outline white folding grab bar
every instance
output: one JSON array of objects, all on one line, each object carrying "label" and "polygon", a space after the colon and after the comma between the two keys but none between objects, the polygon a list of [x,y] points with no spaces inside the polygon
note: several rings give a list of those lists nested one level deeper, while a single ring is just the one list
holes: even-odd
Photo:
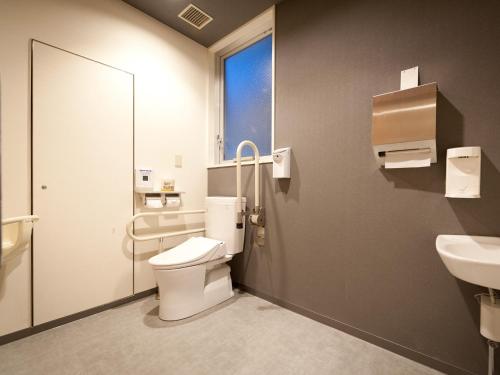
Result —
[{"label": "white folding grab bar", "polygon": [[39,219],[40,218],[36,215],[28,215],[24,216],[14,217],[2,220],[1,224],[4,225],[16,223],[27,222],[37,222]]},{"label": "white folding grab bar", "polygon": [[4,258],[12,252],[21,248],[25,248],[30,241],[32,232],[33,226],[40,218],[36,215],[25,215],[27,216],[12,217],[1,221],[3,233],[3,235],[0,253],[0,258]]},{"label": "white folding grab bar", "polygon": [[173,211],[151,212],[140,213],[133,216],[131,221],[127,225],[126,229],[127,233],[133,240],[138,241],[144,241],[167,238],[176,236],[189,234],[201,232],[205,232],[205,228],[199,228],[180,231],[170,232],[164,232],[156,234],[148,235],[138,236],[134,233],[134,229],[133,227],[135,220],[144,217],[156,217],[165,216],[182,215],[201,214],[207,212],[204,210],[188,210],[184,211]]}]

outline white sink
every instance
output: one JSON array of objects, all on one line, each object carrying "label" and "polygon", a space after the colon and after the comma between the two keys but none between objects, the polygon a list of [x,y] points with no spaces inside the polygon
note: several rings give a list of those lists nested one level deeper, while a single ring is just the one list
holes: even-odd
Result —
[{"label": "white sink", "polygon": [[500,289],[500,238],[493,237],[458,235],[438,235],[436,242],[436,248],[441,258],[452,275],[458,278],[468,282],[489,288]]}]

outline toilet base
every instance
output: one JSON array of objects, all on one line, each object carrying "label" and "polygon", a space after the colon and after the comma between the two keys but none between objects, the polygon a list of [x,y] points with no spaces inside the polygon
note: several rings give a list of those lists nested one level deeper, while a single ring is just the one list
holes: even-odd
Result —
[{"label": "toilet base", "polygon": [[220,262],[216,262],[197,265],[178,269],[164,270],[155,270],[155,276],[159,287],[160,303],[159,318],[167,321],[184,319],[210,308],[234,296],[230,274],[230,268],[227,264]]}]

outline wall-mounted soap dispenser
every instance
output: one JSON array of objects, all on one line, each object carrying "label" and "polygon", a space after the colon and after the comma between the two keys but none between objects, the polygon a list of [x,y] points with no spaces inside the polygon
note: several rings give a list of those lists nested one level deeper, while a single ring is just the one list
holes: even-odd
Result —
[{"label": "wall-mounted soap dispenser", "polygon": [[446,186],[446,192],[445,196],[451,198],[480,198],[480,186],[481,164],[481,147],[460,147],[447,150]]},{"label": "wall-mounted soap dispenser", "polygon": [[290,170],[291,150],[290,146],[285,148],[282,148],[274,150],[272,155],[273,159],[273,178],[290,178]]}]

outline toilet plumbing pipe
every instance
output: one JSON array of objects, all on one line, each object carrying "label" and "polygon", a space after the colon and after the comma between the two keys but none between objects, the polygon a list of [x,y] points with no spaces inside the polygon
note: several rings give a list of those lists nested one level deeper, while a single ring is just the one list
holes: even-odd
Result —
[{"label": "toilet plumbing pipe", "polygon": [[[498,343],[492,340],[488,340],[488,375],[494,375],[494,354],[495,350],[498,346]],[[494,289],[492,288],[488,288],[488,292],[490,299],[490,301],[492,305],[496,304],[496,293]]]},{"label": "toilet plumbing pipe", "polygon": [[494,353],[496,348],[498,347],[498,343],[495,342],[491,340],[488,340],[488,375],[494,375]]},{"label": "toilet plumbing pipe", "polygon": [[488,291],[491,303],[494,304],[496,304],[496,297],[494,289],[490,288],[488,288]]},{"label": "toilet plumbing pipe", "polygon": [[243,218],[243,214],[245,210],[245,207],[242,207],[242,199],[241,176],[241,156],[242,150],[245,146],[249,146],[252,148],[254,155],[255,174],[254,178],[255,184],[255,212],[258,212],[260,207],[260,194],[259,190],[260,186],[259,165],[260,156],[259,151],[256,145],[252,141],[246,140],[240,143],[237,148],[236,155],[236,160],[237,166],[236,170],[237,176],[237,204],[241,207],[237,217],[237,226],[238,228],[242,227]]}]

